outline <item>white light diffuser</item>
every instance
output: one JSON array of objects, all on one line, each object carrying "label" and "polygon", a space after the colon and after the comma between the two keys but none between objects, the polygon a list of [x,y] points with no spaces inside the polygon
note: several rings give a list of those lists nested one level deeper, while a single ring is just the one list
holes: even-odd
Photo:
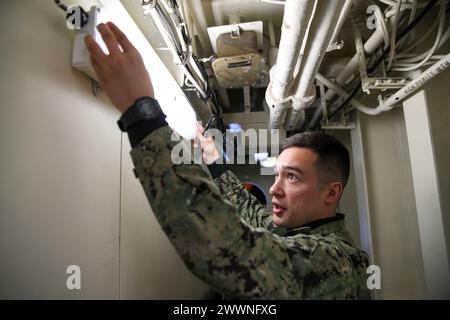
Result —
[{"label": "white light diffuser", "polygon": [[111,21],[117,25],[126,35],[142,56],[146,67],[150,74],[154,90],[155,96],[167,117],[167,121],[170,127],[186,139],[194,139],[196,132],[196,115],[184,93],[157,54],[119,0],[109,0],[107,1],[99,1],[103,6],[101,10],[102,21]]}]

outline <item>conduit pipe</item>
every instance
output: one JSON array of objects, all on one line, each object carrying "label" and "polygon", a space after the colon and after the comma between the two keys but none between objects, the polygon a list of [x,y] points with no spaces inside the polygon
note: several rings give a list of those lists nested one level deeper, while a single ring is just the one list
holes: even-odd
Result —
[{"label": "conduit pipe", "polygon": [[[335,81],[335,84],[340,87],[344,86],[346,82],[351,76],[355,71],[358,67],[359,62],[356,53],[337,77]],[[369,55],[375,52],[376,49],[382,44],[383,40],[383,32],[379,23],[376,30],[366,42],[364,46],[365,53]],[[439,43],[438,49],[448,40],[450,35],[448,28]],[[329,88],[329,89],[326,93],[326,100],[329,101],[334,97],[335,93],[333,89]],[[427,55],[428,51],[423,54],[414,57],[414,61],[422,59]],[[439,20],[436,20],[431,30],[437,25]],[[392,16],[389,22],[392,23]],[[422,42],[423,38],[418,41]],[[409,61],[409,59],[401,61]],[[410,51],[411,47],[407,51]]]},{"label": "conduit pipe", "polygon": [[301,63],[299,72],[294,83],[292,101],[292,109],[290,114],[285,123],[286,130],[292,130],[304,123],[299,123],[304,113],[304,109],[310,106],[314,102],[316,94],[315,88],[312,86],[317,73],[319,69],[337,26],[346,0],[322,0],[318,2],[315,14],[310,27],[309,34],[304,51],[303,59]]},{"label": "conduit pipe", "polygon": [[279,129],[286,113],[286,109],[291,103],[288,98],[288,95],[294,69],[298,59],[299,52],[303,42],[309,22],[311,18],[315,2],[315,0],[287,0],[285,4],[283,20],[282,31],[277,58],[277,63],[271,71],[271,80],[266,91],[266,100],[270,110],[269,128]]},{"label": "conduit pipe", "polygon": [[[373,54],[377,48],[381,46],[384,41],[384,37],[383,32],[381,27],[377,27],[376,31],[375,31],[365,43],[364,48],[365,53],[369,55]],[[357,54],[355,54],[336,78],[336,84],[339,86],[343,86],[345,83],[355,71],[358,67],[358,63],[359,63]],[[326,93],[326,100],[330,100],[334,97],[335,93],[330,88]]]},{"label": "conduit pipe", "polygon": [[[377,115],[383,112],[391,110],[395,105],[403,100],[423,86],[427,82],[445,70],[450,66],[450,53],[444,57],[419,75],[418,77],[411,81],[387,99],[385,101],[381,101],[377,107],[368,107],[356,99],[351,99],[350,102],[354,107],[360,111],[369,115]],[[332,82],[320,74],[317,74],[316,79],[323,84],[333,90],[344,99],[348,99],[349,94]]]},{"label": "conduit pipe", "polygon": [[345,3],[342,10],[337,24],[330,42],[330,46],[327,49],[327,51],[330,51],[335,48],[339,48],[340,47],[335,47],[334,45],[337,41],[338,36],[349,13],[352,6],[352,0],[345,0]]},{"label": "conduit pipe", "polygon": [[[364,46],[364,50],[367,55],[371,55],[383,44],[384,40],[384,34],[383,29],[381,23],[377,23],[377,27],[376,29],[365,43]],[[336,84],[341,87],[342,87],[351,76],[355,72],[358,67],[359,63],[358,55],[355,52],[355,54],[340,73],[336,78]],[[330,88],[326,93],[326,101],[331,100],[335,94]],[[395,16],[393,16],[388,19],[388,28],[393,22]]]},{"label": "conduit pipe", "polygon": [[[425,58],[429,53],[431,49],[421,54],[399,54],[397,57],[399,58],[399,62],[413,63],[421,60]],[[450,37],[450,26],[448,26],[446,31],[445,32],[442,36],[437,47],[435,51],[439,50],[448,40]]]}]

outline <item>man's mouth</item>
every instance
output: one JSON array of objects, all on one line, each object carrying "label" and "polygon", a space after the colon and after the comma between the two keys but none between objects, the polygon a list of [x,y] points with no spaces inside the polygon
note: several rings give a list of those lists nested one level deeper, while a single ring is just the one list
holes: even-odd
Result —
[{"label": "man's mouth", "polygon": [[285,209],[287,208],[283,207],[277,203],[273,202],[272,203],[272,212],[277,215],[281,215],[284,210],[287,210]]}]

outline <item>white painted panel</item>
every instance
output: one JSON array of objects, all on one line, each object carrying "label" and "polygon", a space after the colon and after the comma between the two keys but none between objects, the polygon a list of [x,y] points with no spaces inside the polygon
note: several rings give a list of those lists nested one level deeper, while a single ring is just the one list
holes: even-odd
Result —
[{"label": "white painted panel", "polygon": [[423,271],[423,265],[419,231],[414,198],[411,171],[403,113],[402,109],[398,108],[377,116],[369,116],[360,114],[362,145],[366,170],[368,203],[370,212],[370,222],[372,235],[373,263],[381,267],[381,290],[375,291],[375,297],[381,299],[409,299],[426,298],[426,292]]},{"label": "white painted panel", "polygon": [[404,102],[404,112],[408,138],[416,204],[426,281],[429,297],[435,299],[450,299],[450,274],[444,230],[442,208],[440,198],[439,180],[437,170],[428,109],[428,104],[425,91],[421,91]]},{"label": "white painted panel", "polygon": [[[431,125],[432,138],[433,142],[440,194],[441,194],[440,201],[443,218],[443,222],[446,238],[447,256],[450,257],[450,196],[446,196],[450,194],[450,132],[449,128],[450,118],[450,110],[449,106],[450,96],[449,86],[450,80],[450,71],[448,70],[436,77],[427,84],[425,88],[427,95],[429,117],[429,121]],[[446,51],[450,52],[450,44],[449,42]]]},{"label": "white painted panel", "polygon": [[[0,66],[0,250],[0,298],[113,299],[118,297],[118,261],[120,166],[120,135],[115,123],[119,114],[106,100],[92,97],[90,81],[84,76],[70,68],[71,44],[70,32],[65,27],[64,13],[56,7],[53,0],[37,1],[27,0],[15,1],[10,0],[0,2],[0,36],[2,43]],[[69,291],[66,287],[66,267],[73,264],[81,266],[81,291]]]}]

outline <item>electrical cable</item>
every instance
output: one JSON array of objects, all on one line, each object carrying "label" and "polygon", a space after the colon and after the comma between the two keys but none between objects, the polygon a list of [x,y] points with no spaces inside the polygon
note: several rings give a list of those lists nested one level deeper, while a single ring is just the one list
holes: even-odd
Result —
[{"label": "electrical cable", "polygon": [[67,11],[68,7],[59,0],[55,0],[56,5],[65,12],[67,13]]},{"label": "electrical cable", "polygon": [[434,30],[438,25],[439,21],[439,19],[435,19],[432,26],[427,31],[422,37],[413,43],[408,47],[402,50],[400,54],[397,55],[398,58],[400,58],[404,57],[404,54],[406,54],[415,48],[429,37]]},{"label": "electrical cable", "polygon": [[[391,0],[378,0],[378,1],[388,5],[389,6],[395,7],[395,6],[397,3],[397,1]],[[411,9],[413,6],[412,1],[406,1],[404,0],[405,4],[403,6],[407,9]],[[417,4],[417,8],[419,8],[423,7],[423,4]]]},{"label": "electrical cable", "polygon": [[181,46],[183,54],[182,60],[184,60],[186,64],[189,59],[189,54],[187,46],[187,42],[184,33],[183,35],[183,30],[184,26],[181,24],[182,18],[178,5],[172,0],[166,0],[164,1],[160,1],[172,23],[173,27],[172,28],[177,35],[177,38]]},{"label": "electrical cable", "polygon": [[409,24],[414,20],[415,16],[417,10],[418,0],[413,0],[412,5],[410,16],[408,23]]},{"label": "electrical cable", "polygon": [[[191,40],[184,26],[180,29],[174,30],[174,25],[178,25],[170,13],[168,17],[157,2],[155,5],[155,10],[163,23],[171,41],[175,47],[175,52],[179,57],[182,65],[193,80],[198,81],[194,77],[194,69],[196,70],[195,74],[199,79],[202,78],[205,86],[203,93],[196,89],[199,98],[206,103],[211,103],[211,109],[213,114],[211,117],[215,118],[214,122],[222,121],[222,108],[218,102],[217,97],[209,82],[209,77],[203,65],[199,62],[197,57],[192,53],[190,47],[186,52],[183,48],[190,44]],[[171,2],[173,8],[179,8],[175,1],[167,0]],[[177,12],[174,13],[177,19],[183,20]],[[166,3],[163,2],[164,7],[168,10]],[[215,126],[223,129],[223,124],[222,125]]]},{"label": "electrical cable", "polygon": [[[443,33],[445,22],[445,15],[444,10],[439,11],[440,19],[435,20],[441,23],[436,38],[436,39],[432,48],[420,54],[400,54],[401,58],[395,62],[395,67],[400,63],[412,65],[422,60],[439,49],[450,37],[450,27],[449,25],[444,33]],[[434,57],[434,55],[431,55],[430,59]],[[441,36],[438,35],[441,34]]]},{"label": "electrical cable", "polygon": [[219,103],[216,95],[209,82],[209,78],[207,73],[203,65],[199,62],[197,57],[193,55],[194,62],[196,63],[205,80],[205,82],[207,86],[207,94],[206,98],[202,99],[204,101],[211,99],[211,102],[214,108],[214,112],[216,117],[221,118],[223,111]]},{"label": "electrical cable", "polygon": [[402,3],[402,0],[398,0],[395,7],[396,14],[394,20],[393,24],[391,37],[390,42],[390,52],[388,61],[386,69],[389,70],[395,57],[396,41],[397,28],[399,23],[400,11]]},{"label": "electrical cable", "polygon": [[[199,95],[199,97],[203,102],[207,103],[209,101],[212,106],[213,117],[220,119],[222,116],[222,109],[219,103],[216,95],[210,84],[208,75],[202,63],[200,63],[197,57],[189,51],[187,56],[186,63],[187,64],[189,63],[189,59],[191,56],[193,63],[196,65],[188,66],[197,69],[201,74],[195,73],[202,78],[205,85],[205,95]],[[189,37],[184,26],[183,27],[180,33],[183,39],[179,39],[187,44],[191,42]],[[176,13],[175,13],[180,21],[183,19]],[[190,73],[193,74],[191,70],[190,69]],[[171,6],[174,6],[173,2]]]},{"label": "electrical cable", "polygon": [[[416,26],[431,9],[438,0],[430,0],[423,10],[419,13],[415,19],[402,31],[398,35],[396,40],[398,41],[406,35]],[[358,86],[353,90],[347,99],[334,111],[330,114],[329,118],[331,119],[351,101],[355,96],[361,87],[361,81]],[[372,68],[368,69],[368,73],[372,73],[383,62],[386,57],[387,52],[390,50],[390,45],[384,49],[381,55],[375,62]]]},{"label": "electrical cable", "polygon": [[[191,52],[187,47],[185,37],[188,38],[186,34],[178,29],[175,32],[174,27],[175,23],[171,15],[168,18],[158,3],[154,7],[156,12],[158,16],[162,22],[170,40],[173,44],[175,48],[173,54],[176,54],[180,60],[180,63],[185,72],[184,72],[191,84],[196,88],[198,96],[202,101],[206,101],[211,97],[210,92],[204,92],[197,80],[199,77],[203,77],[206,84],[205,87],[206,91],[208,90],[207,77],[206,78],[202,75],[193,72],[196,66],[198,70],[198,65],[194,66],[190,64]],[[162,3],[166,9],[168,5],[163,1]],[[177,19],[180,19],[180,16],[175,12]],[[193,77],[195,73],[198,77]],[[182,49],[186,47],[186,50]]]},{"label": "electrical cable", "polygon": [[166,15],[163,13],[161,8],[157,2],[155,5],[156,12],[158,13],[166,27],[166,29],[171,37],[175,47],[178,55],[181,57],[183,53],[181,46],[176,40],[177,38],[173,29],[170,23],[167,19]]},{"label": "electrical cable", "polygon": [[[181,62],[185,67],[187,71],[193,77],[194,73],[193,70],[195,69],[199,72],[194,72],[198,77],[202,79],[205,85],[205,94],[198,93],[199,98],[205,103],[210,101],[212,105],[212,109],[213,113],[217,116],[222,116],[222,111],[214,91],[211,87],[209,81],[209,77],[204,67],[198,60],[198,58],[189,51],[180,50],[181,47],[185,47],[187,43],[191,43],[189,37],[184,29],[176,33],[181,37],[179,38],[175,36],[175,31],[169,21],[170,18],[173,23],[173,16],[168,17],[163,13],[161,7],[155,9],[157,9],[158,14],[164,22],[166,28],[170,30],[169,35],[171,37],[174,44],[178,45],[176,50],[179,55]],[[175,12],[178,20],[182,21],[179,15]],[[185,45],[178,43],[178,41],[182,42],[183,40]],[[190,58],[192,58],[194,65],[190,62]],[[173,1],[172,3],[172,7],[175,7]]]},{"label": "electrical cable", "polygon": [[[414,19],[417,9],[417,1],[419,0],[413,0],[412,2],[412,6],[410,15],[409,19],[407,23],[407,25],[411,23]],[[405,44],[406,40],[407,42],[408,36],[397,43],[396,48],[400,49]]]},{"label": "electrical cable", "polygon": [[378,23],[380,24],[382,32],[383,32],[383,36],[385,44],[385,48],[386,47],[389,45],[390,41],[389,34],[385,19],[383,14],[378,6],[375,6],[374,9],[374,14],[376,18]]},{"label": "electrical cable", "polygon": [[[428,13],[438,0],[430,0],[426,6],[408,26],[397,35],[396,40],[398,41],[404,37],[406,35],[422,20],[426,13]],[[386,48],[378,59],[374,64],[374,65],[369,72],[370,73],[371,73],[383,62],[386,57],[387,52],[390,50],[390,46]]]},{"label": "electrical cable", "polygon": [[157,2],[155,6],[156,11],[161,18],[161,19],[166,27],[166,29],[175,47],[175,49],[179,57],[182,64],[185,65],[188,63],[189,57],[189,52],[183,50],[182,46],[178,40],[178,38],[176,34],[176,32],[161,8]]},{"label": "electrical cable", "polygon": [[429,61],[438,48],[444,30],[445,22],[445,4],[441,1],[442,7],[441,5],[440,16],[440,23],[438,33],[435,42],[432,47],[428,52],[428,53],[423,60],[416,64],[411,66],[402,68],[403,67],[398,67],[393,69],[393,71],[400,71],[405,72],[414,70],[419,68]]},{"label": "electrical cable", "polygon": [[[429,61],[425,62],[422,66],[427,66],[433,64],[438,60],[439,60],[444,56],[442,55],[433,55],[435,56],[431,57]],[[397,68],[400,67],[412,67],[413,65],[409,63],[398,63],[398,66],[396,63],[396,67],[391,70],[396,71],[397,71]]]}]

